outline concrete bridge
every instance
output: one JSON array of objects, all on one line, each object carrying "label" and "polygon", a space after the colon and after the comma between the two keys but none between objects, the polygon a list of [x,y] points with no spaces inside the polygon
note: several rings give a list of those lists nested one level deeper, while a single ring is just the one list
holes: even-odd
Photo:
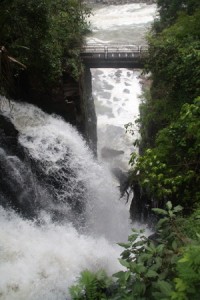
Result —
[{"label": "concrete bridge", "polygon": [[148,50],[147,46],[128,45],[114,44],[105,45],[103,44],[91,44],[84,46],[81,50],[81,54],[80,54],[83,64],[90,68],[143,68],[145,59],[147,56],[147,50]]}]

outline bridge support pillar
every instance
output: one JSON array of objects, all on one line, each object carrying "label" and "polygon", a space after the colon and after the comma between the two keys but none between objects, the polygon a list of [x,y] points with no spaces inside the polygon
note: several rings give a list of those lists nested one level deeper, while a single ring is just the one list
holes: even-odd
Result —
[{"label": "bridge support pillar", "polygon": [[85,131],[87,135],[86,138],[88,142],[90,147],[93,151],[96,157],[97,153],[97,120],[92,92],[92,79],[91,72],[89,67],[85,66],[84,71],[82,75],[82,84],[83,88],[82,95],[83,98],[84,108],[86,118],[85,127]]}]

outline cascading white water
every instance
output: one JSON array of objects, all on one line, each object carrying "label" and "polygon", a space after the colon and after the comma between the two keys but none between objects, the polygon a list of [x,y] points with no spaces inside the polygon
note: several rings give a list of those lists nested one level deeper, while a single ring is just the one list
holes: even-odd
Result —
[{"label": "cascading white water", "polygon": [[[15,156],[7,155],[6,151],[0,149],[0,155],[12,171],[12,177],[16,176],[16,180],[11,180],[10,185],[22,185],[20,192],[20,201],[25,201],[28,195],[34,195],[33,199],[40,208],[40,212],[36,220],[27,220],[8,208],[0,208],[0,299],[5,300],[63,300],[69,299],[68,287],[74,282],[83,269],[97,270],[103,268],[110,274],[115,272],[121,268],[117,259],[121,250],[114,242],[127,239],[129,228],[128,213],[119,199],[119,192],[108,170],[95,161],[85,142],[75,129],[57,116],[49,116],[32,105],[11,103],[13,104],[3,108],[4,114],[8,116],[19,132],[19,141],[34,164],[39,166],[39,178],[34,170],[25,169],[28,167]],[[146,22],[150,22],[155,6],[148,6],[137,4],[95,9],[92,23],[96,26],[92,42],[98,40],[123,42],[129,38],[134,30],[138,32],[138,40],[145,30]],[[109,108],[114,116],[118,118],[121,127],[125,119],[119,110],[118,104],[113,93],[109,99],[98,98],[101,105],[108,106],[106,100],[111,100],[116,103],[115,107]],[[121,85],[122,92],[126,87],[131,94],[133,88],[128,85],[130,80],[135,82],[133,89],[139,89],[136,80],[136,74],[131,73],[130,78],[125,80],[122,87],[122,81],[118,82],[118,94]],[[83,214],[76,214],[67,200],[80,200],[78,205],[83,204]],[[109,118],[107,113],[99,122],[116,126],[120,125],[114,122],[114,118]],[[105,71],[101,74],[94,73],[93,77],[104,81],[102,88],[106,91],[105,80]],[[122,103],[127,105],[131,114],[129,102],[125,100],[131,96],[127,94]],[[125,77],[126,70],[120,74],[120,78]],[[26,194],[29,185],[34,186]],[[145,22],[139,22],[142,15]],[[51,188],[51,181],[53,181],[55,188]],[[104,22],[107,14],[109,21]],[[111,79],[108,83],[114,86]],[[137,22],[133,22],[135,14]],[[123,18],[119,21],[123,13]],[[108,107],[103,109],[108,111]],[[43,177],[48,179],[43,181]]]},{"label": "cascading white water", "polygon": [[[58,175],[60,169],[59,182],[61,186],[57,196],[58,202],[54,204],[51,198],[42,200],[42,210],[39,217],[40,222],[28,221],[11,211],[1,208],[0,213],[1,218],[0,235],[1,244],[0,249],[0,272],[4,275],[0,282],[0,294],[2,298],[7,300],[16,299],[29,299],[38,300],[42,298],[47,299],[66,299],[67,289],[84,268],[95,270],[103,267],[110,273],[117,270],[119,266],[117,260],[119,253],[119,247],[112,245],[110,241],[119,241],[126,238],[128,230],[128,216],[124,206],[120,203],[118,191],[113,185],[111,175],[100,166],[94,159],[85,142],[73,127],[58,117],[47,115],[39,109],[31,105],[23,103],[19,104],[11,102],[12,110],[4,108],[4,113],[12,122],[20,133],[19,138],[20,143],[27,151],[29,155],[35,162],[40,163],[45,174]],[[80,197],[83,192],[81,201],[86,201],[84,233],[80,234],[68,220],[70,207],[63,199],[70,197]],[[53,222],[51,213],[55,208],[63,213],[66,219],[61,222]],[[65,170],[71,169],[75,175],[67,182]],[[24,176],[19,172],[18,176]],[[80,223],[77,220],[76,225]]]},{"label": "cascading white water", "polygon": [[[122,239],[127,232],[129,227],[128,214],[124,209],[124,205],[120,202],[118,191],[113,183],[110,173],[95,161],[91,152],[83,139],[73,127],[65,122],[60,117],[47,115],[39,109],[31,105],[23,103],[23,104],[12,103],[12,111],[7,113],[7,115],[11,120],[20,133],[19,140],[21,144],[26,148],[30,156],[38,163],[40,163],[45,174],[56,176],[60,187],[56,191],[54,197],[58,198],[58,203],[54,204],[50,201],[42,206],[49,214],[53,209],[61,210],[66,216],[68,221],[69,215],[68,210],[72,213],[70,209],[71,203],[69,206],[64,200],[69,199],[82,198],[83,205],[86,205],[85,214],[87,231],[94,235],[103,235],[114,241]],[[70,169],[74,173],[67,173]],[[82,223],[77,221],[78,225]]]},{"label": "cascading white water", "polygon": [[54,299],[64,300],[69,299],[68,288],[77,278],[82,270],[87,269],[95,271],[104,268],[110,274],[119,269],[117,258],[119,254],[119,249],[115,246],[110,244],[105,238],[101,237],[95,238],[88,235],[81,235],[69,224],[61,225],[52,223],[46,215],[43,219],[44,224],[39,226],[33,222],[22,219],[16,214],[0,208],[0,272],[1,276],[0,283],[0,298],[4,300],[39,300],[43,299],[47,300]]}]

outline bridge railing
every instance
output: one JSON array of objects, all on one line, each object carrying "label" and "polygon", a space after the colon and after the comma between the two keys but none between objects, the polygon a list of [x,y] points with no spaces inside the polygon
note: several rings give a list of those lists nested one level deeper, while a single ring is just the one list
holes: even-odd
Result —
[{"label": "bridge railing", "polygon": [[128,44],[129,45],[111,44],[107,45],[97,44],[90,44],[83,47],[82,46],[81,53],[81,57],[84,59],[90,58],[98,59],[96,58],[103,59],[111,59],[128,58],[132,57],[137,58],[142,58],[146,56],[148,50],[147,46],[140,45],[140,46],[136,45],[132,45]]}]

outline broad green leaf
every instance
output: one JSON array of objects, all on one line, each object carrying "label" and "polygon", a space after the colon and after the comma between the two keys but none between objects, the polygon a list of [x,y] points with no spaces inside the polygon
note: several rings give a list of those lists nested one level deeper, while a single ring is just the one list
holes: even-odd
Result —
[{"label": "broad green leaf", "polygon": [[130,278],[131,274],[131,273],[132,272],[129,271],[125,272],[125,279],[126,281]]},{"label": "broad green leaf", "polygon": [[166,217],[162,218],[161,218],[158,222],[156,226],[159,228],[163,226],[162,225],[166,223],[166,222],[170,220]]},{"label": "broad green leaf", "polygon": [[128,268],[130,267],[130,263],[123,259],[119,259],[120,264],[125,267]]},{"label": "broad green leaf", "polygon": [[173,250],[175,250],[176,251],[178,246],[176,241],[175,240],[172,242],[172,246]]},{"label": "broad green leaf", "polygon": [[118,245],[126,249],[128,249],[131,245],[131,243],[118,243]]},{"label": "broad green leaf", "polygon": [[168,201],[166,204],[167,209],[170,210],[172,209],[172,205],[171,201]]},{"label": "broad green leaf", "polygon": [[179,205],[175,207],[174,207],[173,211],[175,212],[179,212],[183,210],[183,207]]},{"label": "broad green leaf", "polygon": [[158,281],[157,284],[158,287],[162,293],[166,296],[170,296],[171,292],[172,292],[172,288],[171,284],[166,281]]},{"label": "broad green leaf", "polygon": [[151,210],[158,214],[164,215],[168,215],[168,212],[162,209],[158,208],[154,208]]},{"label": "broad green leaf", "polygon": [[149,269],[145,275],[146,277],[150,278],[154,278],[158,276],[158,273],[156,271]]},{"label": "broad green leaf", "polygon": [[130,263],[131,271],[134,273],[141,274],[145,272],[146,271],[146,267],[141,263]]},{"label": "broad green leaf", "polygon": [[158,253],[161,253],[163,250],[165,246],[164,244],[159,244],[161,245],[158,245],[156,249]]},{"label": "broad green leaf", "polygon": [[120,271],[118,272],[113,274],[112,276],[117,278],[120,279],[124,278],[126,272],[122,271]]}]

